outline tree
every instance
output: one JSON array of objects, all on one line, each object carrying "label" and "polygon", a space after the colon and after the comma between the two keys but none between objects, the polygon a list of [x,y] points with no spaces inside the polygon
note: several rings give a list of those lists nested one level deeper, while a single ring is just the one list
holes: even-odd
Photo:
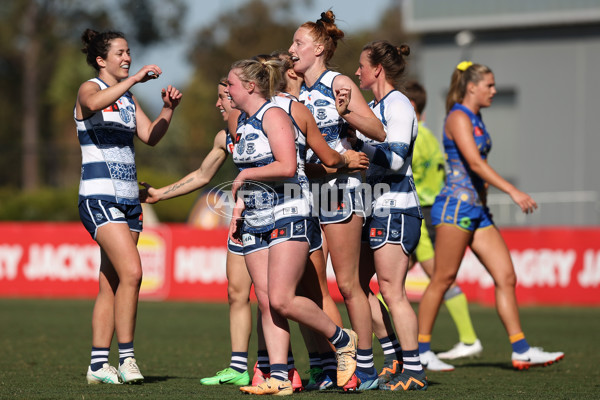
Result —
[{"label": "tree", "polygon": [[[180,30],[179,21],[185,10],[182,0],[171,1],[167,7],[157,0],[130,0],[123,2],[98,1],[91,3],[84,0],[18,0],[10,2],[3,2],[0,9],[0,32],[2,56],[0,64],[0,70],[4,72],[0,78],[0,86],[14,96],[2,101],[2,113],[10,116],[11,123],[0,128],[0,142],[9,152],[14,153],[14,132],[22,132],[21,165],[19,172],[13,159],[11,165],[0,161],[2,181],[17,186],[20,182],[24,190],[34,190],[42,182],[49,182],[55,174],[54,162],[57,156],[51,152],[56,149],[55,139],[63,132],[56,132],[52,124],[54,112],[63,113],[65,109],[57,109],[56,105],[45,100],[57,98],[48,92],[50,87],[58,88],[57,76],[69,88],[67,81],[79,76],[64,74],[64,69],[74,69],[73,64],[68,65],[55,55],[60,54],[69,56],[76,52],[79,36],[87,26],[100,31],[109,29],[120,30],[119,26],[127,27],[132,30],[130,40],[141,46],[148,46],[164,39],[178,35]],[[46,160],[39,159],[42,154],[51,156]],[[75,92],[70,98],[70,103],[74,101]],[[15,120],[15,116],[22,116],[20,121]]]}]

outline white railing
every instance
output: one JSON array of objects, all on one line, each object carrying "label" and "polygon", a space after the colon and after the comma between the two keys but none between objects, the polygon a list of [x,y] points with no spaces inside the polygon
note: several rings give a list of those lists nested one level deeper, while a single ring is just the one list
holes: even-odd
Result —
[{"label": "white railing", "polygon": [[566,192],[547,192],[529,193],[538,204],[538,209],[532,214],[527,215],[521,212],[520,208],[515,204],[509,196],[503,193],[492,193],[488,195],[488,205],[493,216],[494,222],[499,226],[526,226],[585,225],[600,225],[600,205],[598,191],[568,191]]}]

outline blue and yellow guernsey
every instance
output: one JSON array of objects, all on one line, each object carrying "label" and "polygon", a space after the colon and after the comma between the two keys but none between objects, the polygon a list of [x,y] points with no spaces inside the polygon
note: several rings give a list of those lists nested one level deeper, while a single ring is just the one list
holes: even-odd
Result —
[{"label": "blue and yellow guernsey", "polygon": [[[82,167],[79,191],[79,202],[92,198],[121,204],[134,205],[139,204],[139,196],[133,139],[136,134],[136,106],[129,90],[119,98],[115,103],[85,119],[81,120],[77,119],[74,109],[74,117],[77,129],[77,133],[82,153]],[[89,80],[98,84],[102,91],[109,86],[98,78]]]},{"label": "blue and yellow guernsey", "polygon": [[366,174],[367,182],[373,187],[373,201],[372,206],[374,212],[397,212],[422,218],[418,197],[413,179],[411,166],[413,150],[418,131],[418,122],[413,108],[407,97],[397,90],[392,90],[378,102],[372,101],[368,104],[383,125],[386,133],[386,138],[383,143],[366,137],[357,131],[357,137],[363,141],[361,151],[365,152],[369,158],[370,164]]},{"label": "blue and yellow guernsey", "polygon": [[[443,143],[446,155],[446,159],[448,171],[446,177],[445,185],[438,196],[443,197],[453,197],[469,204],[481,206],[483,201],[480,197],[480,193],[484,191],[484,181],[475,173],[470,168],[460,152],[454,141],[448,138],[444,129],[443,136]],[[476,115],[466,107],[461,104],[455,103],[448,114],[458,111],[462,111],[470,118],[473,128],[473,134],[476,145],[482,158],[486,160],[492,144],[490,136],[485,127],[480,115]]]},{"label": "blue and yellow guernsey", "polygon": [[[242,188],[245,207],[244,218],[244,231],[251,233],[262,233],[271,231],[277,223],[302,219],[310,216],[310,208],[308,192],[308,183],[304,171],[304,164],[301,160],[298,151],[298,145],[296,145],[298,167],[295,176],[281,181],[271,182],[246,182]],[[243,112],[239,117],[236,132],[236,141],[233,154],[233,161],[240,170],[268,165],[275,160],[266,134],[263,129],[263,119],[266,112],[273,107],[280,107],[271,101],[267,101],[254,115],[250,116]],[[296,140],[300,134],[298,128],[294,126]]]},{"label": "blue and yellow guernsey", "polygon": [[[334,79],[341,73],[327,70],[319,77],[313,86],[309,87],[303,84],[300,91],[299,100],[305,104],[312,113],[319,128],[330,148],[331,148],[342,154],[351,147],[346,140],[347,132],[349,125],[339,114],[335,106],[335,94],[332,87]],[[330,184],[344,184],[347,188],[351,188],[359,186],[361,182],[360,173],[352,174],[336,174],[334,179],[326,178]],[[320,161],[311,149],[307,150],[307,162],[312,163],[320,163]]]}]

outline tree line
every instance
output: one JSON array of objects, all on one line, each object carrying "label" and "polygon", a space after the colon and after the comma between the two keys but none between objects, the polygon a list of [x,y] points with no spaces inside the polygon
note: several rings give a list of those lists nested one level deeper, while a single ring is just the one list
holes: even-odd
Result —
[{"label": "tree line", "polygon": [[[81,157],[73,119],[73,107],[79,84],[95,75],[95,71],[87,65],[81,47],[80,34],[89,27],[98,31],[117,30],[125,33],[135,58],[135,53],[168,40],[181,40],[183,32],[181,22],[187,11],[185,0],[124,0],[117,2],[109,0],[14,0],[0,3],[0,88],[3,94],[0,99],[0,205],[6,201],[7,193],[36,191],[45,188],[75,188],[79,182]],[[212,146],[214,136],[224,125],[215,107],[217,82],[226,74],[233,61],[259,54],[288,48],[295,30],[303,21],[295,19],[293,7],[304,7],[310,0],[298,3],[280,0],[250,0],[245,4],[221,14],[210,24],[201,28],[187,45],[187,60],[192,66],[192,74],[186,86],[181,88],[185,97],[176,114],[169,132],[160,145],[153,148],[137,147],[137,165],[142,177],[156,185],[165,184],[196,168]],[[347,31],[345,39],[338,45],[332,67],[350,76],[354,74],[362,46],[372,40],[385,39],[398,44],[408,41],[400,26],[400,5],[396,4],[383,13],[377,29],[369,31]],[[227,163],[216,179],[225,180],[233,176],[233,163]]]}]

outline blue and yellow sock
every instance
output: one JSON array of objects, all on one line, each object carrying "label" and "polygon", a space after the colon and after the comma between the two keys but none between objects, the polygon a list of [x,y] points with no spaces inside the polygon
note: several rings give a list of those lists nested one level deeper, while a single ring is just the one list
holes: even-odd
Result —
[{"label": "blue and yellow sock", "polygon": [[525,336],[523,332],[514,335],[510,335],[509,338],[513,351],[517,353],[523,353],[529,350],[530,346],[525,338]]},{"label": "blue and yellow sock", "polygon": [[431,339],[431,334],[427,335],[422,334],[418,334],[418,345],[419,353],[422,354],[426,352],[431,350],[431,345],[430,347]]}]

